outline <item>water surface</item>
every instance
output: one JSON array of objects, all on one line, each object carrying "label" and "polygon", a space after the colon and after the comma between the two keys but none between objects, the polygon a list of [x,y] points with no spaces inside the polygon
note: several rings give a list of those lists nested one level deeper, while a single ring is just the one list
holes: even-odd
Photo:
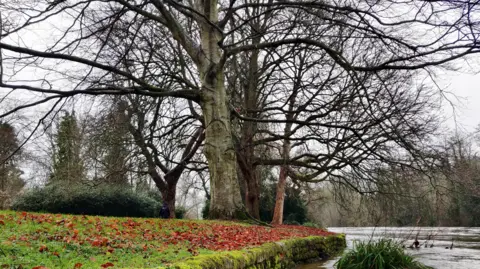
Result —
[{"label": "water surface", "polygon": [[[407,247],[411,245],[418,233],[418,239],[422,246],[417,249],[407,249],[407,251],[417,258],[417,260],[436,269],[480,269],[480,227],[410,227],[364,227],[360,228],[352,227],[334,227],[327,230],[339,233],[346,233],[347,249],[351,249],[355,240],[363,241],[374,240],[381,237],[392,238]],[[334,258],[323,263],[317,263],[299,266],[297,269],[333,269],[335,263],[338,258]]]}]

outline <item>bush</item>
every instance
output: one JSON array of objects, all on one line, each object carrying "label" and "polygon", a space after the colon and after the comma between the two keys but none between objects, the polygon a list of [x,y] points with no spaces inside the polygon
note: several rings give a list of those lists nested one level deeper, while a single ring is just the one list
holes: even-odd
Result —
[{"label": "bush", "polygon": [[184,218],[187,211],[184,207],[176,207],[175,210],[175,218],[179,219],[183,219]]},{"label": "bush", "polygon": [[130,190],[112,187],[102,187],[92,188],[85,186],[73,186],[67,187],[56,185],[50,185],[45,187],[32,189],[26,192],[15,200],[12,206],[12,210],[25,211],[70,214],[97,215],[101,216],[136,217],[157,217],[161,206],[161,202],[144,193],[136,193]]},{"label": "bush", "polygon": [[208,219],[209,215],[210,204],[210,200],[207,199],[204,206],[202,210],[202,218],[204,219]]},{"label": "bush", "polygon": [[335,265],[339,269],[378,269],[397,268],[420,269],[425,269],[430,268],[414,260],[413,257],[405,253],[404,249],[397,243],[390,239],[381,239],[377,241],[361,242],[354,245],[354,249],[345,253]]},{"label": "bush", "polygon": [[[283,215],[283,223],[293,225],[300,225],[308,221],[306,207],[304,202],[301,197],[301,191],[297,189],[292,186],[286,185]],[[269,222],[272,220],[274,211],[276,195],[276,190],[277,182],[264,182],[262,188],[262,192],[260,198],[260,218],[262,221]]]},{"label": "bush", "polygon": [[319,225],[315,223],[311,222],[306,222],[302,224],[304,225],[303,226],[307,227],[316,228],[324,228]]}]

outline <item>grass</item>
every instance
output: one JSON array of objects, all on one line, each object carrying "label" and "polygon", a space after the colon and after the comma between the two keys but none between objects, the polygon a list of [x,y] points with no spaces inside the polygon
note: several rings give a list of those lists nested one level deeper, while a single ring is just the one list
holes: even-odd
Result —
[{"label": "grass", "polygon": [[320,229],[297,226],[281,226],[273,228],[249,225],[233,222],[176,220],[140,218],[104,217],[73,215],[46,214],[6,211],[0,211],[0,268],[50,268],[104,268],[113,267],[156,268],[168,265],[184,258],[226,250],[234,250],[292,238],[331,234]]},{"label": "grass", "polygon": [[399,244],[390,239],[381,239],[377,241],[372,241],[355,243],[354,248],[346,253],[340,258],[335,265],[337,269],[426,269],[430,268],[414,260],[414,257],[407,254]]}]

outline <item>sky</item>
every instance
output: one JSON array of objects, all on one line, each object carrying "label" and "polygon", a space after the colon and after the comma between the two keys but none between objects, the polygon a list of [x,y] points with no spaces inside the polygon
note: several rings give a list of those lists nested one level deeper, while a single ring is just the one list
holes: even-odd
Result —
[{"label": "sky", "polygon": [[[453,72],[446,72],[443,74],[439,75],[439,81],[441,88],[445,90],[447,99],[452,102],[453,106],[447,101],[443,99],[443,112],[441,113],[446,119],[444,126],[453,131],[457,130],[461,133],[466,133],[474,131],[475,127],[480,123],[480,89],[480,74],[472,74]],[[23,41],[29,44],[35,44],[35,46],[42,44],[47,45],[54,34],[55,30],[62,32],[60,28],[64,28],[69,25],[64,22],[53,25],[46,26],[41,24],[35,25],[27,34],[22,36]],[[33,96],[29,92],[28,97]],[[58,20],[53,22],[59,22]],[[0,94],[2,93],[0,88]]]},{"label": "sky", "polygon": [[458,127],[458,131],[462,131],[471,132],[475,130],[476,126],[480,124],[480,74],[476,74],[456,73],[452,72],[442,79],[442,86],[445,87],[446,91],[451,93],[446,95],[448,100],[452,101],[454,105],[453,109],[448,102],[444,100],[443,106],[444,114],[447,118],[446,126],[453,131]]}]

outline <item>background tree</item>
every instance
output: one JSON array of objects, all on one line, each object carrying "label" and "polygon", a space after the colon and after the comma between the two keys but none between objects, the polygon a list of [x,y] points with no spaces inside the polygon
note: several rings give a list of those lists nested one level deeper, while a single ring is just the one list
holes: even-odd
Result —
[{"label": "background tree", "polygon": [[14,127],[8,123],[0,121],[0,209],[4,209],[8,206],[8,202],[24,187],[25,183],[21,176],[22,172],[18,167],[19,154],[17,153],[19,146]]},{"label": "background tree", "polygon": [[83,161],[81,155],[81,148],[82,138],[75,114],[71,114],[65,111],[65,115],[61,117],[55,139],[55,152],[53,158],[53,172],[50,177],[50,183],[55,183],[67,184],[78,183],[85,179]]},{"label": "background tree", "polygon": [[104,158],[105,168],[105,181],[112,184],[119,185],[129,185],[127,174],[128,170],[128,148],[127,144],[129,140],[128,124],[129,124],[126,108],[126,103],[118,100],[114,100],[112,111],[107,116],[105,124],[102,128],[107,130],[103,141],[107,143],[107,151]]},{"label": "background tree", "polygon": [[[200,110],[205,129],[204,153],[209,165],[211,192],[210,216],[214,218],[234,218],[243,207],[238,180],[230,114],[232,109],[225,81],[228,62],[234,55],[259,50],[259,60],[270,50],[283,51],[293,47],[300,48],[311,47],[330,58],[329,66],[349,77],[359,90],[368,89],[374,81],[364,77],[377,77],[376,83],[380,83],[393,73],[418,70],[433,71],[433,67],[478,52],[477,39],[478,25],[471,22],[478,10],[477,2],[444,0],[427,2],[363,1],[337,0],[331,3],[322,1],[283,1],[263,0],[253,1],[201,0],[185,3],[176,1],[142,0],[134,3],[122,0],[93,2],[43,1],[22,1],[1,4],[3,33],[0,47],[4,55],[2,65],[16,67],[26,71],[35,70],[38,77],[26,82],[16,82],[24,74],[15,68],[4,68],[0,84],[4,89],[42,93],[37,99],[2,113],[0,117],[52,101],[78,94],[133,94],[149,96],[181,98],[196,103]],[[19,37],[33,28],[50,23],[54,24],[59,19],[66,23],[48,32],[49,42],[42,43],[35,39],[35,44],[26,45],[15,40],[26,40]],[[184,56],[175,58],[175,63],[189,67],[192,72],[185,75],[166,63],[165,59],[173,59],[167,55]],[[335,126],[320,126],[316,134],[336,132]],[[270,17],[264,28],[251,28],[257,19],[262,23],[266,17]],[[167,78],[175,87],[164,88],[164,83],[157,78]],[[375,100],[365,97],[359,99],[360,105],[367,105]],[[352,152],[341,147],[344,157]],[[375,151],[371,150],[364,158],[373,156]],[[336,174],[334,179],[345,180],[341,175]],[[394,134],[394,126],[385,126]],[[281,123],[285,119],[269,119]],[[281,57],[277,57],[278,62],[286,61]],[[261,40],[251,43],[259,35]],[[398,15],[398,10],[409,11]],[[350,144],[350,150],[354,150],[355,144]]]},{"label": "background tree", "polygon": [[[185,112],[189,107],[178,109],[175,100],[170,100],[162,98],[154,99],[144,98],[136,96],[128,99],[129,101],[125,105],[129,119],[128,129],[146,164],[146,172],[151,178],[162,195],[163,201],[167,203],[170,210],[170,217],[175,217],[175,203],[177,195],[177,185],[184,172],[194,168],[189,167],[189,165],[204,141],[204,129],[202,125],[198,125],[196,118]],[[169,103],[167,110],[165,103]],[[161,108],[166,110],[160,111]]]},{"label": "background tree", "polygon": [[112,98],[103,98],[101,105],[106,108],[96,115],[87,116],[83,121],[86,129],[85,148],[86,170],[91,170],[90,174],[98,184],[102,183],[106,183],[111,185],[129,187],[139,183],[134,180],[130,180],[134,174],[135,179],[141,178],[141,173],[135,173],[133,167],[141,165],[131,152],[135,149],[131,146],[132,140],[128,130],[129,120],[124,102],[117,97]]}]

